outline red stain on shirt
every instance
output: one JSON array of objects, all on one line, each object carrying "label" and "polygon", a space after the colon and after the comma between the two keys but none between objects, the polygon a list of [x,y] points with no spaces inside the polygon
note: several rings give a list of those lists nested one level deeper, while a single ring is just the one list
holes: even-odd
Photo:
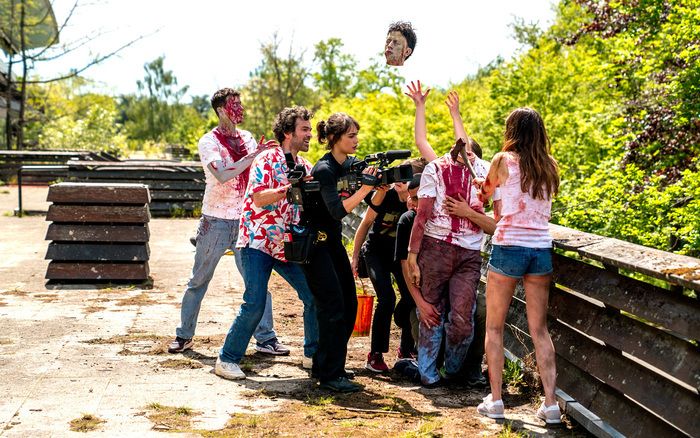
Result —
[{"label": "red stain on shirt", "polygon": [[[218,128],[217,128],[212,131],[216,138],[224,147],[224,151],[228,153],[234,162],[237,162],[247,155],[247,151],[243,139],[237,131],[232,135],[227,135]],[[249,168],[246,168],[236,179],[235,188],[244,191],[247,186],[249,178]]]},{"label": "red stain on shirt", "polygon": [[[438,164],[445,187],[445,194],[453,198],[459,199],[460,195],[464,199],[470,207],[478,211],[483,212],[483,208],[481,205],[477,206],[472,205],[471,192],[471,176],[466,166],[456,163],[443,162]],[[446,238],[447,243],[451,243],[453,239],[453,233],[457,233],[466,228],[477,233],[481,229],[469,219],[451,215],[451,232]]]}]

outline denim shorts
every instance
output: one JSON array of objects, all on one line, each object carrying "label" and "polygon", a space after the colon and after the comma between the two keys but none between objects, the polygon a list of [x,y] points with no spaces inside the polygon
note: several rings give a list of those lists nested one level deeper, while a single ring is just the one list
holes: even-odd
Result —
[{"label": "denim shorts", "polygon": [[552,248],[532,248],[517,246],[511,246],[493,245],[491,254],[488,266],[490,270],[503,275],[514,278],[521,278],[525,275],[547,275],[553,273],[552,260]]}]

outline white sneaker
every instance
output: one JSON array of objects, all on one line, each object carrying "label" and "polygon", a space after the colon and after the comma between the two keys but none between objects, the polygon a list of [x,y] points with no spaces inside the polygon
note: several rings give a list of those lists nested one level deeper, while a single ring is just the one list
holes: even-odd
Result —
[{"label": "white sneaker", "polygon": [[543,420],[548,424],[557,424],[561,423],[561,412],[558,404],[550,406],[546,406],[543,401],[536,413],[537,417]]},{"label": "white sneaker", "polygon": [[501,419],[505,418],[504,413],[504,406],[502,400],[498,400],[494,402],[492,399],[492,394],[490,394],[482,400],[484,401],[478,405],[477,410],[479,414],[486,416],[493,419]]},{"label": "white sneaker", "polygon": [[214,371],[216,375],[226,379],[235,380],[245,379],[246,377],[245,373],[241,369],[238,364],[230,362],[225,362],[218,358],[217,359]]},{"label": "white sneaker", "polygon": [[313,359],[310,357],[303,356],[302,359],[302,368],[305,369],[312,369],[313,363]]}]

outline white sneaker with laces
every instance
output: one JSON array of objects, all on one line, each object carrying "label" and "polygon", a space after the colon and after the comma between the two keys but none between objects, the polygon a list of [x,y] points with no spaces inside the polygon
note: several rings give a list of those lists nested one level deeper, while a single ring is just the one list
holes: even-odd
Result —
[{"label": "white sneaker with laces", "polygon": [[313,359],[310,357],[303,356],[302,359],[302,368],[307,369],[312,369],[313,363]]},{"label": "white sneaker with laces", "polygon": [[486,416],[493,419],[501,419],[505,418],[504,413],[504,406],[502,400],[492,401],[492,394],[490,394],[482,400],[484,401],[478,405],[477,410],[479,414]]},{"label": "white sneaker with laces", "polygon": [[216,375],[226,379],[235,380],[245,379],[246,377],[245,373],[241,369],[238,364],[230,362],[225,362],[218,358],[217,359],[214,371]]},{"label": "white sneaker with laces", "polygon": [[561,413],[558,403],[551,406],[546,406],[543,401],[537,412],[537,417],[543,420],[548,424],[557,424],[561,423]]}]

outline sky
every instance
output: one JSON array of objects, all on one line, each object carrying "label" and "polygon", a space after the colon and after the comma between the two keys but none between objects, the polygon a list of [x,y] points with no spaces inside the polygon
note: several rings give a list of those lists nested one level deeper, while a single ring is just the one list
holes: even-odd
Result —
[{"label": "sky", "polygon": [[[83,66],[91,54],[104,54],[142,35],[145,37],[109,60],[86,71],[83,76],[96,81],[98,90],[111,94],[127,94],[137,92],[136,81],[144,76],[143,65],[159,56],[165,56],[165,69],[173,71],[180,85],[190,85],[190,95],[210,94],[222,87],[240,87],[246,83],[250,73],[261,62],[260,45],[271,40],[274,33],[278,33],[284,55],[291,48],[295,53],[304,52],[307,66],[312,64],[314,43],[333,37],[340,38],[344,44],[344,52],[354,55],[360,67],[366,67],[372,58],[381,54],[389,23],[399,20],[411,21],[416,30],[418,41],[413,55],[398,72],[408,80],[419,79],[428,85],[446,87],[451,82],[458,82],[500,56],[509,59],[519,49],[509,25],[518,17],[546,29],[554,19],[553,0],[472,0],[334,1],[308,0],[301,2],[270,0],[198,0],[81,0],[81,4],[61,34],[61,42],[69,42],[95,32],[103,33],[82,50],[50,62],[38,63],[34,72],[45,78]],[[60,26],[75,0],[53,0],[54,12]]]}]

